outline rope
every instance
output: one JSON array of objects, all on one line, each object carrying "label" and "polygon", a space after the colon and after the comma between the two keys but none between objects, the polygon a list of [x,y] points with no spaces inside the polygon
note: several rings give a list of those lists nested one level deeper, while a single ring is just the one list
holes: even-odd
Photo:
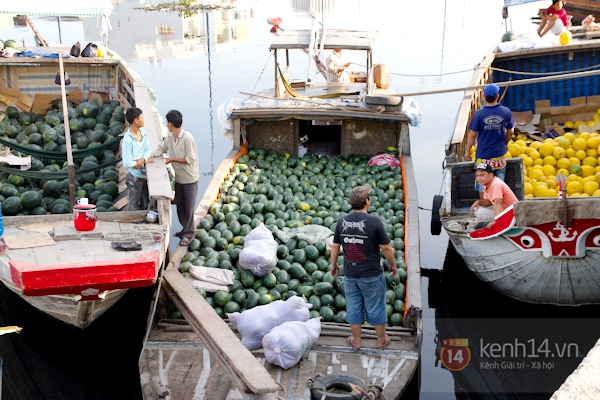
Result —
[{"label": "rope", "polygon": [[270,54],[255,84],[252,90],[252,92],[254,92],[259,82],[262,77],[262,75],[264,72],[273,54],[271,51]]},{"label": "rope", "polygon": [[121,241],[131,241],[136,240],[147,239],[154,240],[154,234],[158,233],[159,234],[163,235],[163,237],[167,235],[167,230],[159,227],[150,227],[145,225],[135,224],[130,224],[129,229],[123,232],[113,232],[105,233],[103,236],[105,240],[118,242]]},{"label": "rope", "polygon": [[292,97],[301,99],[312,98],[321,98],[325,99],[338,97],[346,95],[357,95],[361,92],[336,93],[331,93],[322,95],[312,96],[304,96],[300,95],[293,91],[293,90],[285,79],[279,65],[277,67],[284,86],[286,90]]},{"label": "rope", "polygon": [[[0,143],[17,151],[40,158],[63,160],[67,160],[67,153],[42,151],[31,149],[30,147],[22,145],[15,141],[11,141],[1,138],[0,139]],[[118,136],[105,142],[98,146],[90,148],[73,150],[72,155],[75,160],[76,159],[84,158],[90,155],[94,155],[120,142],[121,138],[122,137]]]},{"label": "rope", "polygon": [[[9,174],[16,175],[28,178],[35,179],[65,179],[69,177],[68,172],[54,172],[36,171],[30,170],[22,171],[18,169],[2,165],[0,165],[0,172],[4,172]],[[107,167],[112,166],[118,163],[122,159],[118,158],[118,159],[109,162],[92,168],[88,168],[75,170],[75,175],[80,175],[91,172],[95,172]]]}]

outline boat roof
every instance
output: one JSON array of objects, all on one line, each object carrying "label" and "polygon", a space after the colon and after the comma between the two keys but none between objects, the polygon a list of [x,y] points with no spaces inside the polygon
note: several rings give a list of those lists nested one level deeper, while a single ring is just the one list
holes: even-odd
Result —
[{"label": "boat roof", "polygon": [[[337,30],[328,30],[318,30],[318,38],[325,36],[323,45],[325,49],[333,49],[338,48],[350,50],[363,50],[370,51],[373,49],[374,39],[377,33],[376,31]],[[284,30],[270,46],[270,50],[285,49],[306,49],[310,47],[311,30]]]}]

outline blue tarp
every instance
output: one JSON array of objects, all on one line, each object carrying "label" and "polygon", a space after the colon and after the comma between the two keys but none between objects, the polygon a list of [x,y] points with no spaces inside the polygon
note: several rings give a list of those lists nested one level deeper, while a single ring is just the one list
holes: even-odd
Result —
[{"label": "blue tarp", "polygon": [[[27,50],[22,52],[16,53],[13,55],[16,57],[39,57],[56,58],[60,57],[58,52],[54,52],[43,50]],[[65,58],[69,58],[72,57],[68,54],[62,53],[64,59]]]},{"label": "blue tarp", "polygon": [[[600,63],[600,52],[594,51],[569,53],[565,51],[557,54],[506,60],[493,63],[493,67],[509,71],[515,71],[529,73],[526,75],[521,73],[498,71],[494,71],[492,76],[493,82],[504,82],[530,78],[536,78],[551,75],[557,75],[588,70],[597,70]],[[600,75],[544,82],[534,84],[513,86],[509,87],[501,103],[517,112],[535,109],[535,100],[547,99],[551,101],[552,106],[570,106],[570,98],[597,95],[600,85]]]}]

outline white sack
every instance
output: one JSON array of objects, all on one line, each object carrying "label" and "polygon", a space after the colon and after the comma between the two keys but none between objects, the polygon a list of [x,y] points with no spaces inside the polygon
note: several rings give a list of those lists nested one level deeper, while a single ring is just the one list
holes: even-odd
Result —
[{"label": "white sack", "polygon": [[199,289],[198,288],[202,289],[206,292],[216,292],[221,290],[224,291],[228,291],[229,287],[227,286],[216,284],[195,279],[189,275],[185,278],[195,289]]},{"label": "white sack", "polygon": [[225,286],[233,284],[234,280],[234,272],[230,270],[200,266],[191,265],[189,268],[189,275],[198,280]]},{"label": "white sack", "polygon": [[266,360],[270,363],[288,369],[297,364],[301,359],[307,355],[310,349],[317,341],[320,335],[321,327],[320,317],[310,319],[306,322],[294,321],[284,323],[272,329],[268,334],[263,337],[262,342]]},{"label": "white sack", "polygon": [[244,246],[239,255],[239,262],[241,267],[251,271],[255,276],[260,277],[273,270],[277,262],[277,249],[278,245],[274,238],[270,230],[262,223],[248,233],[244,239]]},{"label": "white sack", "polygon": [[294,321],[307,321],[309,318],[309,310],[313,304],[307,303],[302,297],[294,296],[285,301],[278,300],[268,304],[252,308],[241,313],[238,312],[226,314],[229,320],[242,336],[241,343],[250,350],[253,350],[261,347],[263,337],[275,327],[285,322]]}]

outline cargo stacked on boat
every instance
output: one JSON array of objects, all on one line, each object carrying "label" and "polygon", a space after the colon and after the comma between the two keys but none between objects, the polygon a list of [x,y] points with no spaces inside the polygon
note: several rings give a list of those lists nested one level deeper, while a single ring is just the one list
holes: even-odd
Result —
[{"label": "cargo stacked on boat", "polygon": [[[18,168],[4,165],[0,166],[0,197],[5,215],[52,214],[71,213],[68,190],[69,184],[67,169],[67,151],[62,102],[53,102],[44,115],[21,110],[11,105],[0,115],[0,143],[18,155],[26,154],[31,156],[31,169],[23,171]],[[119,174],[116,168],[118,159],[115,153],[119,147],[120,135],[124,129],[124,110],[116,100],[101,105],[92,101],[85,101],[78,104],[69,101],[68,108],[69,125],[76,178],[76,198],[85,197],[97,207],[97,211],[119,211],[113,203],[118,195]]]},{"label": "cargo stacked on boat", "polygon": [[[302,227],[316,225],[328,228],[333,235],[338,218],[353,210],[348,201],[349,189],[368,182],[373,186],[371,212],[381,216],[396,253],[398,276],[392,279],[390,272],[385,272],[387,284],[386,305],[390,325],[397,326],[402,324],[404,310],[406,271],[404,259],[404,194],[399,170],[388,165],[367,167],[368,156],[337,157],[333,159],[311,155],[300,157],[250,147],[248,154],[240,156],[221,187],[220,197],[210,205],[208,215],[200,221],[195,238],[191,243],[180,267],[180,272],[186,276],[191,265],[234,270],[234,282],[227,291],[208,292],[198,289],[220,316],[226,317],[228,313],[242,311],[280,299],[285,300],[293,296],[303,296],[312,306],[310,314],[311,318],[322,316],[324,321],[346,322],[343,276],[333,278],[330,271],[329,252],[323,239],[309,244],[310,238],[288,237],[290,232],[302,231]],[[276,253],[277,261],[273,270],[260,278],[239,266],[239,256],[244,244],[244,237],[262,224],[270,230],[278,244]],[[173,307],[172,317],[179,317],[180,313]],[[387,271],[387,261],[382,258],[382,268]]]}]

